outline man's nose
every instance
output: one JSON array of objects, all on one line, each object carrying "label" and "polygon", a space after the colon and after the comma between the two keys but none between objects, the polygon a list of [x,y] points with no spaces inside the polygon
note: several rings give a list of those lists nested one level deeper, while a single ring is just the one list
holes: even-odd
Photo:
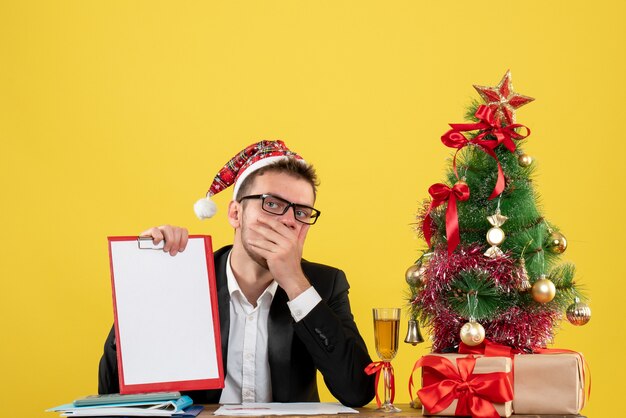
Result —
[{"label": "man's nose", "polygon": [[297,221],[295,219],[295,210],[293,206],[282,215],[280,215],[280,221],[286,226],[292,229],[295,229],[297,225]]}]

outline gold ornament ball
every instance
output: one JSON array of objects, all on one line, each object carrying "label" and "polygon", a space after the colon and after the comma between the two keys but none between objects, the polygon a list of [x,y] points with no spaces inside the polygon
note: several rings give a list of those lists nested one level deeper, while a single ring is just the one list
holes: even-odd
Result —
[{"label": "gold ornament ball", "polygon": [[548,239],[548,247],[550,251],[557,254],[561,254],[566,250],[567,246],[567,241],[564,235],[559,232],[552,232]]},{"label": "gold ornament ball", "polygon": [[528,167],[529,166],[532,164],[533,160],[531,156],[526,154],[521,154],[518,158],[518,162],[520,166],[524,167]]},{"label": "gold ornament ball", "polygon": [[419,397],[415,397],[410,403],[410,407],[415,409],[419,409],[421,410],[423,405],[422,404],[421,399],[420,401]]},{"label": "gold ornament ball", "polygon": [[489,229],[486,236],[487,241],[490,245],[495,246],[499,245],[503,242],[505,238],[505,234],[503,230],[501,228],[497,227],[492,227],[494,228]]},{"label": "gold ornament ball", "polygon": [[574,303],[569,306],[566,311],[566,316],[569,322],[576,326],[580,326],[584,325],[588,323],[591,317],[591,311],[590,307],[576,298]]},{"label": "gold ornament ball", "polygon": [[476,322],[471,321],[464,324],[460,331],[460,337],[462,342],[469,346],[475,346],[480,344],[484,341],[485,337],[485,331],[482,325]]},{"label": "gold ornament ball", "polygon": [[542,303],[547,303],[553,300],[556,293],[556,289],[554,283],[549,279],[545,278],[541,278],[534,283],[531,290],[533,299],[537,302]]},{"label": "gold ornament ball", "polygon": [[407,283],[412,286],[420,285],[422,278],[425,268],[420,264],[412,264],[407,270],[405,274],[405,278]]}]

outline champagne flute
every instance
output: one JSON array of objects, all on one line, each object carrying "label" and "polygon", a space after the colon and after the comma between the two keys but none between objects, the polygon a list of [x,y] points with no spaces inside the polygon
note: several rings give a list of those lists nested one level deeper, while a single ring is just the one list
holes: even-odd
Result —
[{"label": "champagne flute", "polygon": [[382,369],[384,384],[384,402],[378,409],[378,411],[391,412],[400,412],[401,410],[393,405],[391,400],[392,388],[392,373],[391,361],[396,355],[398,347],[399,335],[399,325],[401,313],[401,308],[373,308],[373,312],[375,339],[375,345],[377,353],[382,362]]}]

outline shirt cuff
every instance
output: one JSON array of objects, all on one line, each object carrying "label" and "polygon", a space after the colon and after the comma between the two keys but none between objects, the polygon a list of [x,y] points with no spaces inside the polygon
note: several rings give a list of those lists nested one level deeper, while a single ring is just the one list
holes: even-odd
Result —
[{"label": "shirt cuff", "polygon": [[309,287],[309,288],[292,300],[287,302],[289,308],[292,316],[297,323],[302,319],[322,300],[320,296],[313,286]]}]

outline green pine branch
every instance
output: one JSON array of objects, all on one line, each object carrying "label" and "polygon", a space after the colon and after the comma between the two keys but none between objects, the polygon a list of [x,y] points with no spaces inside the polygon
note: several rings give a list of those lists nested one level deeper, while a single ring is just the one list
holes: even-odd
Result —
[{"label": "green pine branch", "polygon": [[515,303],[515,297],[499,290],[489,276],[487,272],[474,270],[472,271],[464,271],[460,273],[458,278],[451,283],[451,289],[448,296],[448,301],[449,305],[454,312],[465,318],[473,317],[477,320],[494,317],[499,312],[511,306]]}]

